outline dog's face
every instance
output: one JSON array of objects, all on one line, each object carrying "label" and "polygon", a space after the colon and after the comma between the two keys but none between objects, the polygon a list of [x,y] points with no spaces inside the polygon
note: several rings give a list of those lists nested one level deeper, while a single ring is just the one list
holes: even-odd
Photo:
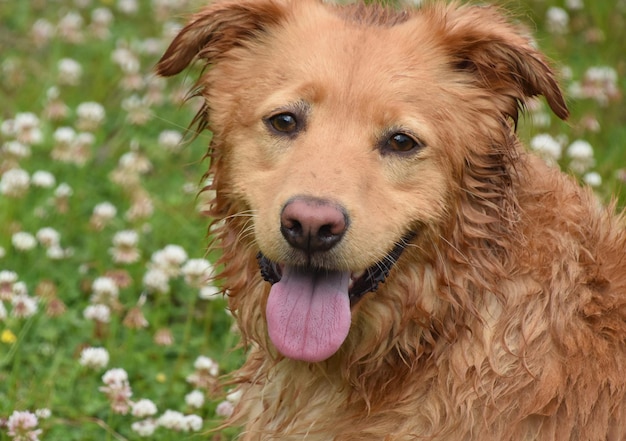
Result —
[{"label": "dog's face", "polygon": [[252,213],[253,250],[260,252],[263,276],[273,284],[266,308],[269,336],[280,352],[289,357],[319,362],[335,353],[349,333],[352,307],[364,294],[377,288],[409,242],[425,235],[436,235],[451,222],[467,182],[468,157],[490,157],[495,144],[506,144],[511,131],[506,119],[517,119],[517,108],[529,95],[544,94],[556,112],[565,117],[566,109],[550,71],[530,43],[491,9],[434,7],[410,13],[335,7],[311,1],[252,0],[245,2],[219,2],[197,15],[179,35],[161,61],[159,69],[162,74],[174,74],[199,55],[213,65],[200,80],[221,169],[217,197],[230,199],[239,212]]},{"label": "dog's face", "polygon": [[[237,184],[236,193],[255,214],[255,239],[262,253],[271,261],[298,266],[359,273],[383,259],[417,223],[431,223],[442,216],[449,184],[449,166],[442,158],[442,141],[436,125],[445,111],[440,98],[445,92],[435,81],[443,73],[427,51],[417,52],[420,43],[413,40],[409,29],[379,27],[356,30],[342,25],[342,18],[330,16],[331,22],[306,19],[287,23],[265,38],[264,46],[278,48],[263,55],[242,60],[236,72],[223,73],[218,65],[212,72],[216,94],[225,87],[233,87],[238,93],[229,110],[215,109],[233,128],[229,133],[230,181]],[[305,246],[299,246],[293,232],[288,232],[290,222],[300,222],[300,228],[315,230],[315,226],[306,223],[320,223],[321,232],[310,231]],[[333,239],[333,227],[341,237]],[[380,70],[380,60],[384,60],[385,68]],[[284,213],[295,205],[292,213]],[[324,242],[316,247],[315,240]]]}]

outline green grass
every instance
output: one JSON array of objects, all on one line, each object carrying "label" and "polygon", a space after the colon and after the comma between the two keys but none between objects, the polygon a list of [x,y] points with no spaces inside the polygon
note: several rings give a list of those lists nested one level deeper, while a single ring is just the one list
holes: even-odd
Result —
[{"label": "green grass", "polygon": [[[164,130],[184,131],[194,113],[191,105],[182,105],[175,99],[187,78],[169,80],[157,88],[160,99],[145,106],[151,117],[141,124],[130,122],[125,104],[130,96],[147,97],[151,88],[145,84],[132,91],[123,89],[129,75],[110,58],[115,48],[128,47],[137,59],[139,78],[149,82],[151,70],[168,41],[166,22],[182,22],[182,17],[194,7],[184,2],[159,17],[151,1],[139,0],[136,14],[124,14],[113,0],[87,1],[59,0],[55,2],[38,1],[0,1],[0,121],[6,133],[0,135],[0,175],[17,166],[31,174],[40,169],[52,173],[57,180],[52,188],[29,188],[19,197],[0,196],[0,271],[13,271],[24,285],[30,298],[38,298],[37,312],[27,318],[14,317],[11,299],[17,297],[10,285],[0,286],[0,297],[8,316],[0,321],[0,440],[11,440],[5,422],[16,411],[50,409],[51,417],[39,420],[43,440],[140,439],[130,424],[143,418],[113,413],[106,395],[99,390],[105,370],[117,367],[127,370],[133,402],[145,397],[158,405],[157,417],[169,409],[203,418],[202,432],[215,427],[222,419],[214,413],[226,390],[204,390],[207,400],[199,409],[187,405],[184,396],[196,388],[188,380],[198,356],[205,355],[220,363],[219,374],[226,374],[241,364],[242,352],[234,349],[238,338],[223,299],[201,300],[198,287],[185,282],[182,276],[171,277],[169,293],[149,293],[142,281],[154,253],[172,243],[181,246],[192,259],[205,257],[206,219],[199,214],[196,193],[207,164],[201,160],[211,135],[205,132],[175,153],[158,144],[159,134]],[[621,194],[626,163],[626,111],[621,96],[626,91],[624,47],[626,40],[626,4],[588,1],[583,10],[570,12],[569,32],[561,36],[550,32],[545,19],[549,6],[564,6],[555,0],[533,0],[506,5],[535,28],[538,43],[559,65],[568,67],[572,75],[563,82],[566,92],[594,66],[608,66],[616,71],[619,95],[602,104],[592,97],[569,97],[572,118],[565,123],[552,116],[548,125],[529,124],[535,111],[523,119],[519,132],[526,141],[543,132],[561,140],[564,148],[577,139],[587,140],[593,147],[596,165],[581,173],[598,172],[603,179],[596,192],[607,201],[610,194]],[[52,136],[59,127],[77,127],[77,105],[89,101],[100,103],[107,113],[103,122],[91,131],[95,140],[83,165],[50,159],[56,143]],[[92,281],[113,271],[126,280],[108,324],[96,324],[82,314],[90,302]],[[42,142],[28,146],[30,156],[12,158],[5,145],[16,137],[6,130],[12,120],[29,111],[38,116]],[[35,233],[46,226],[59,232],[61,248],[70,251],[63,259],[50,259],[43,244],[21,252],[12,243],[13,232]],[[45,43],[36,44],[32,32],[35,21],[45,19],[55,28],[70,11],[82,16],[81,39],[73,43],[56,32]],[[122,156],[133,149],[151,163],[151,170],[137,174],[135,184],[121,184],[111,178]],[[137,231],[139,259],[131,263],[117,263],[110,252],[115,234],[123,230]],[[111,357],[106,368],[92,369],[79,365],[82,348],[105,347]],[[72,58],[82,65],[82,75],[75,85],[64,84],[57,67],[62,58]],[[102,229],[95,229],[90,221],[95,205],[108,200],[118,212]],[[106,6],[114,18],[101,39],[90,27],[92,10]],[[46,113],[49,103],[49,90],[54,87],[69,112],[60,119],[51,119]],[[153,211],[133,219],[126,216],[138,194],[150,197]],[[171,440],[200,437],[196,432],[182,433],[159,427],[149,440]],[[125,325],[124,318],[139,303],[148,325],[137,330]],[[155,344],[154,336],[164,329],[171,331],[174,341],[170,345]],[[61,182],[69,185],[74,193],[64,202],[54,195]],[[60,300],[66,307],[60,315],[51,314],[48,308]],[[590,130],[583,121],[597,120],[600,130]],[[160,50],[143,51],[150,37]],[[566,170],[571,161],[565,154],[558,162]]]}]

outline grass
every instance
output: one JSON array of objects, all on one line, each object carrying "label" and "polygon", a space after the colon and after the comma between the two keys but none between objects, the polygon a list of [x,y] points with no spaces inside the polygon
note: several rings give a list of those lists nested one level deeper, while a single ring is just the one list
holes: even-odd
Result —
[{"label": "grass", "polygon": [[[204,263],[215,257],[205,251],[206,221],[200,213],[203,199],[195,197],[207,164],[201,161],[211,134],[205,133],[179,147],[159,139],[166,130],[182,133],[193,117],[193,105],[182,105],[180,99],[191,78],[163,81],[152,78],[151,70],[172,35],[172,30],[195,5],[185,1],[73,0],[13,2],[0,0],[0,173],[4,182],[0,199],[0,435],[0,440],[18,439],[10,434],[9,419],[18,411],[38,412],[42,440],[132,440],[141,438],[136,422],[162,420],[149,440],[198,438],[221,422],[225,393],[206,366],[208,356],[217,363],[220,376],[238,367],[244,354],[235,349],[237,335],[223,299],[199,295],[211,287],[188,277],[201,277],[189,262]],[[572,116],[567,124],[548,116],[544,103],[532,108],[520,126],[520,135],[547,156],[546,139],[554,141],[563,154],[554,160],[565,169],[594,184],[601,198],[622,193],[626,163],[626,111],[622,99],[626,87],[623,43],[626,39],[626,2],[588,2],[579,10],[568,9],[567,32],[558,33],[548,8],[565,5],[555,0],[529,0],[513,5],[514,12],[535,27],[538,44],[569,73],[563,77]],[[115,412],[104,388],[103,375],[110,369],[122,367],[129,377],[111,385],[120,395],[130,386],[132,403],[149,398],[158,408],[156,415]],[[592,149],[583,167],[570,170],[574,159],[565,152],[574,140],[585,140]],[[110,360],[91,367],[81,364],[81,352],[87,347],[105,348]],[[84,317],[95,296],[111,309],[107,323]],[[80,103],[100,103],[105,118],[88,121],[78,113]],[[198,416],[203,421],[181,433],[170,421],[181,421],[178,414],[166,414],[167,410]],[[61,143],[59,127],[92,135],[82,148],[73,140]],[[584,77],[598,67],[610,78],[595,88]],[[114,280],[119,294],[95,291],[102,276]],[[29,178],[24,189],[8,181],[14,169],[24,170]],[[97,219],[94,208],[105,201],[113,205],[115,214]],[[113,244],[121,231],[134,231],[138,243]],[[76,60],[81,71],[59,72],[62,59]],[[51,186],[34,179],[36,171],[46,171],[55,178]],[[196,389],[204,398],[201,404],[185,397]],[[36,238],[34,244],[18,240],[20,231]],[[30,129],[22,127],[30,113],[37,118]],[[159,280],[150,269],[169,272]],[[160,258],[165,254],[172,260],[166,265]]]}]

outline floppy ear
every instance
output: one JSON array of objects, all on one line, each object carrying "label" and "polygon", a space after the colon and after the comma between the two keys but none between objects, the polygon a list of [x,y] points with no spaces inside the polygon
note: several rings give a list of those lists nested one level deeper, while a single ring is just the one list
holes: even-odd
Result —
[{"label": "floppy ear", "polygon": [[215,62],[224,54],[234,47],[243,45],[247,41],[256,37],[269,25],[279,23],[286,10],[283,0],[222,0],[213,3],[198,13],[194,14],[187,24],[174,39],[156,66],[157,74],[164,76],[171,76],[183,71],[195,58],[201,58],[207,60],[207,64]]},{"label": "floppy ear", "polygon": [[567,119],[569,113],[554,73],[544,56],[532,44],[529,34],[523,26],[511,24],[499,9],[493,6],[452,6],[446,10],[443,20],[443,43],[452,58],[456,69],[470,73],[478,84],[497,95],[509,99],[503,112],[517,122],[519,107],[523,106],[527,98],[543,94],[554,113],[561,119]]}]

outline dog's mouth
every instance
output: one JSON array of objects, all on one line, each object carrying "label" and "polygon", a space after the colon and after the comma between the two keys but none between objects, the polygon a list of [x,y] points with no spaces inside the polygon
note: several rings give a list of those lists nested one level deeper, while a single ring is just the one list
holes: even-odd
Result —
[{"label": "dog's mouth", "polygon": [[311,362],[322,361],[335,353],[348,335],[351,322],[351,309],[366,293],[376,291],[383,282],[415,234],[405,235],[383,259],[364,270],[355,272],[324,268],[314,268],[290,265],[286,263],[273,262],[261,253],[257,254],[262,277],[272,284],[266,310],[269,337],[280,353],[287,357]]}]

